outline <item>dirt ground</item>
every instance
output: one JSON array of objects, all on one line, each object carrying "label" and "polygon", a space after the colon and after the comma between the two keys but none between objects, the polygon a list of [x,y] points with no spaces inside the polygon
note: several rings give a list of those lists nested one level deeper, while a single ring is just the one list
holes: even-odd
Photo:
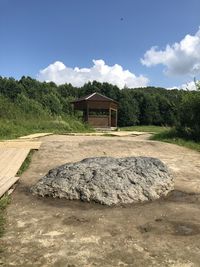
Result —
[{"label": "dirt ground", "polygon": [[[186,267],[195,266],[200,266],[200,153],[175,145],[147,140],[148,135],[133,137],[85,136],[63,136],[56,135],[39,138],[43,142],[39,151],[34,154],[30,167],[23,175],[18,186],[12,196],[12,201],[7,210],[7,219],[6,232],[0,243],[3,249],[0,253],[0,266],[21,266],[25,267],[50,266],[60,267],[97,266],[160,266]],[[112,156],[116,157],[133,156],[142,156],[158,157],[167,164],[175,176],[175,190],[165,199],[149,203],[114,207],[107,207],[96,204],[83,203],[78,201],[71,201],[47,198],[38,198],[30,194],[29,188],[50,169],[64,163],[78,161],[86,157],[101,156]]]}]

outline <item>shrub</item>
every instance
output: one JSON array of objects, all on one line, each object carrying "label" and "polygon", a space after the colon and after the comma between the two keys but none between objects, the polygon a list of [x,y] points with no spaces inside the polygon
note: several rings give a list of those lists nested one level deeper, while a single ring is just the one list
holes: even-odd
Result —
[{"label": "shrub", "polygon": [[180,135],[184,135],[189,138],[194,139],[192,140],[199,141],[200,139],[200,93],[196,92],[195,94],[189,94],[184,97],[181,104],[180,109],[179,117],[179,122],[176,127],[178,132]]}]

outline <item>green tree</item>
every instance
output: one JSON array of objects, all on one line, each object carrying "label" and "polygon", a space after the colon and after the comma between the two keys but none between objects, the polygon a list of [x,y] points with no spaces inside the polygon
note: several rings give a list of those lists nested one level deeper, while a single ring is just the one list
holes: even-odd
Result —
[{"label": "green tree", "polygon": [[198,92],[193,92],[192,94],[188,92],[188,94],[184,96],[182,102],[180,106],[180,119],[178,124],[177,125],[177,129],[180,134],[191,139],[198,141],[200,140],[200,93]]},{"label": "green tree", "polygon": [[59,99],[55,94],[51,93],[49,94],[47,94],[43,95],[42,101],[44,106],[45,107],[50,110],[51,114],[54,115],[61,115],[62,111],[62,105]]},{"label": "green tree", "polygon": [[139,109],[138,104],[136,100],[131,98],[129,92],[127,92],[123,94],[124,95],[120,98],[119,105],[119,109],[118,120],[119,126],[130,126],[138,124],[139,120],[138,119],[139,113]]},{"label": "green tree", "polygon": [[42,104],[41,104],[33,99],[28,98],[28,97],[23,94],[19,94],[17,98],[15,102],[16,102],[17,106],[21,109],[23,116],[28,117],[40,118],[41,117],[49,116],[49,114],[46,108],[43,107]]}]

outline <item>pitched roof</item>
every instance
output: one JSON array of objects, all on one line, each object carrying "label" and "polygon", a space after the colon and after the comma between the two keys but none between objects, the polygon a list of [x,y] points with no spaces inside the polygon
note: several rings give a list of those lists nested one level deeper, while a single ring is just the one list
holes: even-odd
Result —
[{"label": "pitched roof", "polygon": [[96,93],[93,93],[89,95],[87,95],[83,97],[79,98],[72,102],[73,103],[84,101],[99,101],[112,102],[116,102],[116,103],[118,102],[114,100],[99,93],[95,92]]}]

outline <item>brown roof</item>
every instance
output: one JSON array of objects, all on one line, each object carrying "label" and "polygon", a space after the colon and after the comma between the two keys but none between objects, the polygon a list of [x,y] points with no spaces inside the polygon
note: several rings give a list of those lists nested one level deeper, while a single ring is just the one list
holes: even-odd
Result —
[{"label": "brown roof", "polygon": [[72,102],[73,103],[84,101],[102,101],[109,102],[113,102],[117,103],[118,102],[114,100],[99,93],[95,92],[96,93],[93,93],[89,95],[79,98]]}]

